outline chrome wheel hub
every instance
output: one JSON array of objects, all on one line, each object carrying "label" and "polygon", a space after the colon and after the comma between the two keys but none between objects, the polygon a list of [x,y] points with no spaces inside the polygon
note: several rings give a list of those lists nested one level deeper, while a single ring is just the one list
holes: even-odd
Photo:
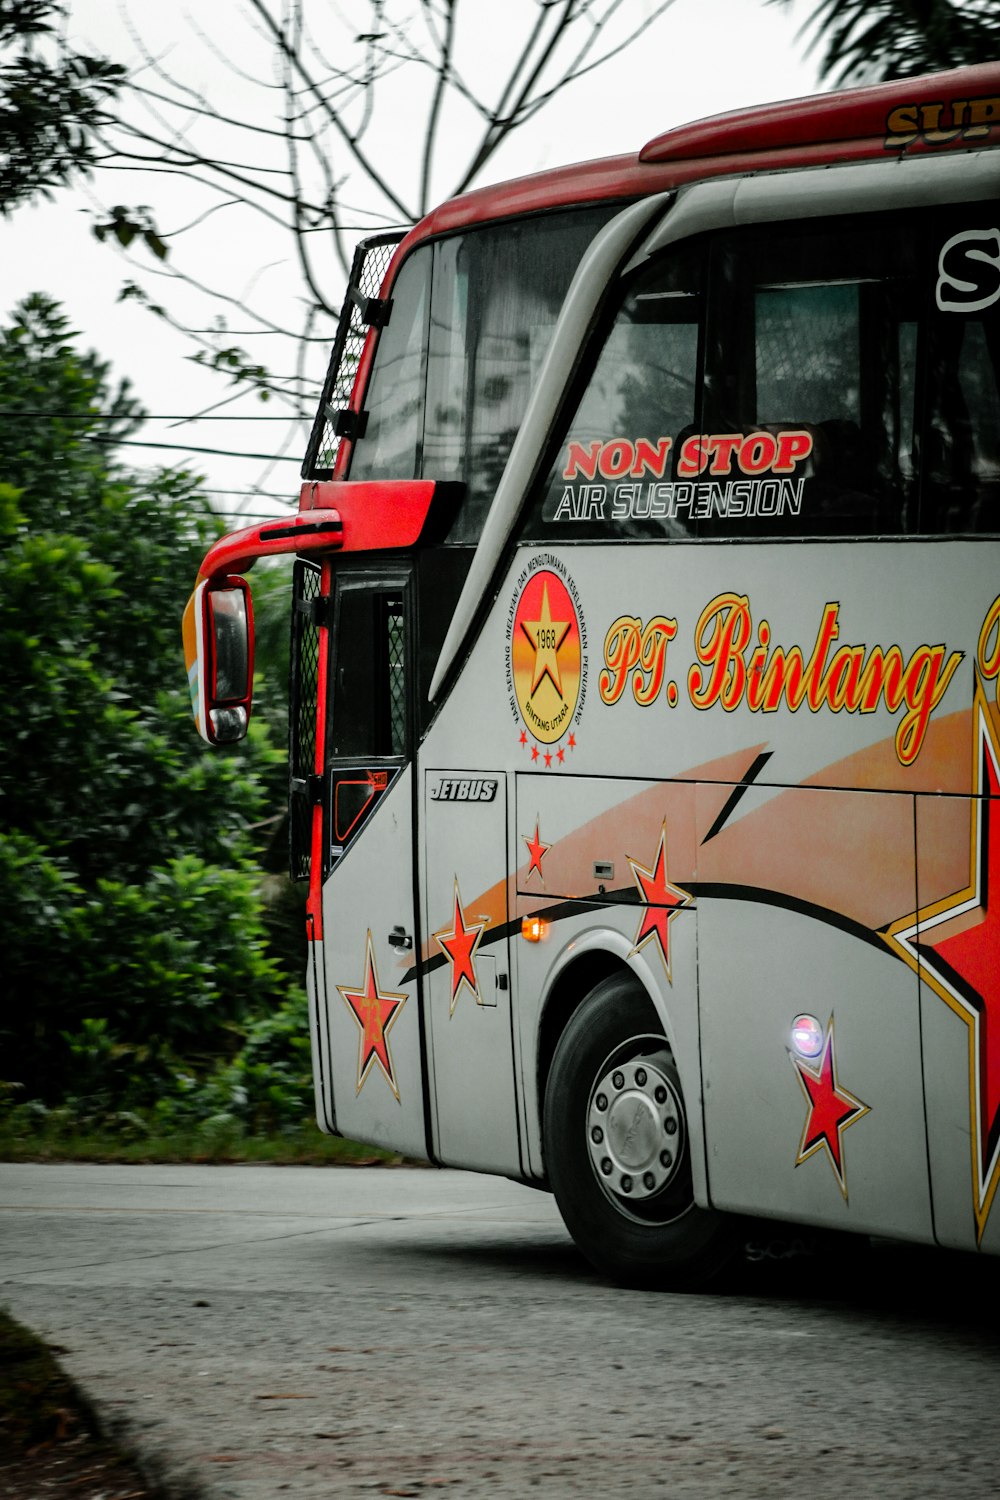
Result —
[{"label": "chrome wheel hub", "polygon": [[676,1173],[684,1152],[684,1114],[678,1091],[656,1057],[642,1056],[609,1066],[592,1090],[587,1119],[588,1146],[594,1170],[606,1193],[620,1205],[649,1199],[666,1188]]}]

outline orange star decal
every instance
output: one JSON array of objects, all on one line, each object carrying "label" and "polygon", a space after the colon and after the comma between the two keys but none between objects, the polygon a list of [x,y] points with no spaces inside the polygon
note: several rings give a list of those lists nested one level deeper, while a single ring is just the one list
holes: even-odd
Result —
[{"label": "orange star decal", "polygon": [[892,925],[885,935],[887,941],[967,1026],[973,1202],[978,1242],[982,1238],[1000,1179],[1000,755],[994,726],[980,686],[977,682],[974,712],[974,768],[971,806],[970,871],[968,886]]},{"label": "orange star decal", "polygon": [[536,824],[533,838],[526,835],[521,836],[529,852],[530,862],[525,878],[529,878],[532,871],[536,870],[544,882],[544,876],[542,870],[542,858],[552,845],[541,842],[539,835],[539,821],[536,816]]},{"label": "orange star decal", "polygon": [[668,982],[672,983],[669,943],[669,925],[680,909],[690,904],[693,898],[689,892],[670,883],[667,878],[666,823],[664,819],[653,869],[649,869],[626,855],[645,907],[630,957],[655,938],[665,967]]},{"label": "orange star decal", "polygon": [[558,661],[558,651],[571,627],[572,621],[552,621],[547,584],[543,586],[541,603],[538,621],[522,621],[522,628],[536,652],[530,693],[531,697],[547,675],[561,698],[563,691]]},{"label": "orange star decal", "polygon": [[837,1077],[834,1044],[833,1019],[831,1015],[826,1032],[823,1048],[815,1067],[793,1054],[789,1054],[808,1106],[808,1110],[795,1163],[797,1167],[821,1150],[825,1152],[845,1200],[848,1196],[844,1166],[842,1135],[844,1131],[870,1111],[869,1107],[840,1085]]},{"label": "orange star decal", "polygon": [[432,935],[445,954],[452,967],[452,985],[449,1016],[453,1016],[462,984],[468,988],[477,1004],[482,1004],[475,969],[475,955],[488,924],[485,919],[466,925],[457,878],[455,876],[453,920],[451,928],[443,928]]},{"label": "orange star decal", "polygon": [[388,1035],[408,997],[404,994],[380,991],[374,956],[370,928],[367,933],[364,981],[360,989],[341,985],[337,986],[360,1030],[356,1090],[359,1094],[373,1067],[377,1063],[398,1102],[400,1097],[389,1045]]}]

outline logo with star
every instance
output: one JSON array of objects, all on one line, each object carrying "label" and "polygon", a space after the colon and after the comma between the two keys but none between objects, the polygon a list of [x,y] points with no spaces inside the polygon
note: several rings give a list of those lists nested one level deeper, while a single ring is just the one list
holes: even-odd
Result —
[{"label": "logo with star", "polygon": [[981,685],[977,679],[973,715],[973,793],[971,801],[969,881],[963,888],[893,924],[883,936],[893,949],[967,1026],[972,1183],[977,1242],[981,1241],[1000,1180],[1000,754],[996,731]]},{"label": "logo with star", "polygon": [[585,694],[586,670],[586,633],[576,601],[579,595],[570,577],[542,567],[528,577],[522,576],[508,612],[507,637],[507,683],[512,711],[518,723],[520,746],[530,754],[532,765],[546,769],[563,767],[576,747],[575,727],[579,722]]},{"label": "logo with star", "polygon": [[826,1030],[822,1050],[814,1065],[790,1052],[789,1057],[794,1067],[808,1107],[795,1164],[796,1168],[822,1150],[825,1154],[846,1202],[848,1198],[843,1146],[843,1133],[870,1111],[870,1107],[842,1086],[838,1079],[836,1066],[833,1016],[831,1015]]},{"label": "logo with star", "polygon": [[482,1004],[475,967],[475,956],[488,923],[486,919],[467,922],[464,916],[457,875],[454,880],[454,907],[451,926],[443,928],[432,935],[444,953],[451,967],[451,989],[449,1018],[454,1015],[459,996],[463,985],[470,991],[476,1004]]},{"label": "logo with star", "polygon": [[359,1028],[359,1043],[356,1094],[360,1093],[372,1070],[377,1065],[398,1102],[400,1098],[389,1042],[389,1033],[408,997],[405,993],[382,992],[379,984],[370,928],[366,938],[364,978],[360,988],[338,985],[338,989]]},{"label": "logo with star", "polygon": [[644,908],[630,957],[653,941],[657,946],[664,964],[668,981],[672,983],[670,951],[670,925],[680,909],[693,903],[691,893],[671,883],[667,877],[667,847],[666,820],[664,820],[653,868],[648,868],[631,857],[627,856]]}]

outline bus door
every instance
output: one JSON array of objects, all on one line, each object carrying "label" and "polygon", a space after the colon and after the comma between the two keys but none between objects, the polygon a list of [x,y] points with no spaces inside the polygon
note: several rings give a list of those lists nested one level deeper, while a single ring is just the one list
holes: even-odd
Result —
[{"label": "bus door", "polygon": [[425,1156],[426,1139],[414,891],[412,725],[407,703],[413,665],[410,568],[345,567],[333,564],[328,598],[321,596],[317,616],[329,633],[325,691],[317,692],[317,735],[325,750],[317,794],[322,803],[323,847],[322,939],[311,975],[318,1097],[328,1125],[348,1136]]},{"label": "bus door", "polygon": [[506,865],[507,815],[507,779],[501,773],[451,769],[423,771],[425,951],[425,975],[435,1156],[443,1162],[507,1174],[520,1171],[512,1027]]}]

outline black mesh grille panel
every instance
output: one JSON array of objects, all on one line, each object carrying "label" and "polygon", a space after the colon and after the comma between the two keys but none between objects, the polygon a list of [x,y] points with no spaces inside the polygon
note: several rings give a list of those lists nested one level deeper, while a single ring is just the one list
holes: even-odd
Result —
[{"label": "black mesh grille panel", "polygon": [[314,424],[302,470],[303,478],[324,478],[332,473],[343,437],[337,431],[337,417],[348,405],[360,357],[370,324],[366,318],[367,304],[377,296],[394,249],[403,236],[398,233],[371,237],[361,242],[355,254],[347,293],[341,314],[319,410]]},{"label": "black mesh grille panel", "polygon": [[386,599],[386,640],[391,754],[401,756],[406,754],[406,715],[405,644],[403,604],[402,598],[397,596]]},{"label": "black mesh grille panel", "polygon": [[292,880],[307,880],[310,874],[312,803],[309,793],[310,780],[315,770],[319,644],[319,628],[314,615],[313,602],[320,597],[321,571],[318,566],[300,559],[294,567],[291,658],[291,711],[289,721],[290,811],[290,872]]}]

